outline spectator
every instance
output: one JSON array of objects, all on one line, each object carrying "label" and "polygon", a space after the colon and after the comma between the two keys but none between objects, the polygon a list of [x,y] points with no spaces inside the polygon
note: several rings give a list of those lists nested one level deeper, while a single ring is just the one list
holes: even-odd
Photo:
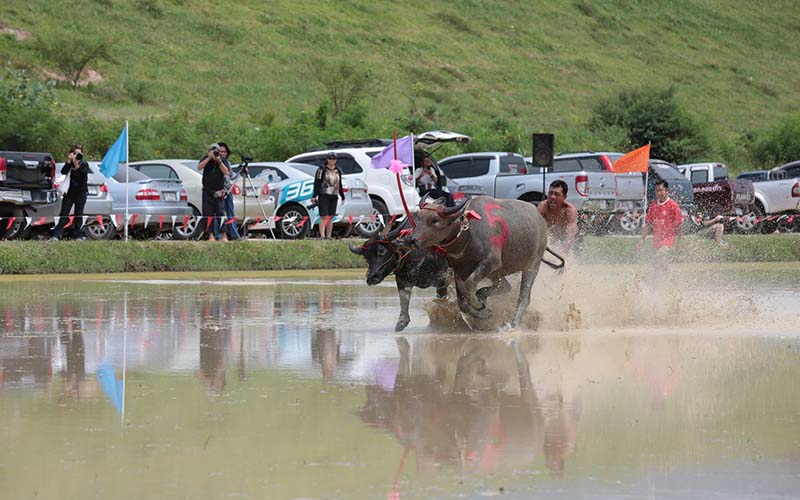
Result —
[{"label": "spectator", "polygon": [[431,158],[426,156],[423,160],[422,166],[417,168],[415,172],[415,182],[418,190],[421,197],[424,197],[428,192],[436,187],[439,177],[433,167]]},{"label": "spectator", "polygon": [[332,152],[326,156],[325,164],[319,167],[315,175],[312,203],[317,203],[320,217],[319,231],[321,239],[330,239],[332,235],[333,223],[332,219],[336,212],[337,204],[337,194],[341,199],[343,204],[345,203],[341,171],[336,164],[336,154]]},{"label": "spectator", "polygon": [[544,218],[547,224],[549,241],[555,241],[561,252],[569,252],[575,243],[577,235],[577,223],[578,213],[576,208],[570,203],[566,201],[568,186],[563,180],[555,180],[550,185],[546,201],[539,203],[538,208],[539,212]]},{"label": "spectator", "polygon": [[229,159],[230,151],[228,145],[223,142],[219,142],[220,153],[220,157],[225,164],[229,171],[227,175],[229,180],[230,189],[227,189],[227,193],[225,197],[225,204],[224,204],[226,220],[227,234],[223,234],[223,239],[237,240],[241,239],[235,222],[234,197],[232,190],[233,184],[239,175],[232,170]]},{"label": "spectator", "polygon": [[81,144],[73,144],[70,149],[67,162],[63,166],[61,173],[69,176],[69,187],[66,194],[64,194],[59,215],[60,219],[53,232],[52,240],[62,240],[65,226],[68,222],[68,217],[74,206],[74,217],[71,232],[73,238],[82,240],[86,238],[83,234],[82,221],[88,193],[88,179],[89,167],[83,156]]},{"label": "spectator", "polygon": [[[225,177],[230,171],[221,157],[219,144],[215,143],[209,146],[208,154],[198,163],[198,170],[203,171],[202,182],[203,187],[202,194],[202,209],[204,218],[210,218],[212,231],[209,235],[209,241],[217,241],[222,239],[220,228],[220,222],[225,213],[224,201],[225,195]],[[206,227],[208,227],[209,219],[205,219]]]},{"label": "spectator", "polygon": [[446,206],[451,207],[455,205],[451,194],[443,189],[444,183],[444,177],[432,160],[429,156],[425,156],[423,160],[422,167],[418,167],[415,171],[415,183],[422,199],[427,195],[434,199],[445,198],[446,202]]},{"label": "spectator", "polygon": [[700,214],[699,219],[694,221],[696,229],[696,234],[712,239],[721,246],[727,246],[727,242],[722,239],[724,232],[724,217],[720,215],[708,217],[703,214]]},{"label": "spectator", "polygon": [[681,227],[683,221],[679,204],[669,197],[669,185],[666,180],[660,179],[655,184],[655,199],[648,208],[642,233],[642,238],[639,245],[641,249],[651,227],[653,232],[653,245],[655,250],[662,252],[674,247],[680,250],[682,232]]}]

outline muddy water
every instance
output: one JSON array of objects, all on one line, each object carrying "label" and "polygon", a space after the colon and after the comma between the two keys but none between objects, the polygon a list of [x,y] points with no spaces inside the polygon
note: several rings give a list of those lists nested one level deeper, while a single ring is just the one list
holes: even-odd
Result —
[{"label": "muddy water", "polygon": [[[582,267],[559,276],[544,272],[534,289],[534,304],[522,330],[470,333],[448,323],[442,306],[429,326],[432,292],[416,293],[411,308],[412,324],[401,336],[392,331],[399,310],[393,285],[367,288],[359,275],[280,278],[263,275],[223,280],[180,279],[79,281],[4,281],[0,309],[0,498],[485,498],[799,498],[800,480],[800,265],[735,265],[721,267],[676,267],[668,270]],[[492,304],[501,316],[502,299]]]}]

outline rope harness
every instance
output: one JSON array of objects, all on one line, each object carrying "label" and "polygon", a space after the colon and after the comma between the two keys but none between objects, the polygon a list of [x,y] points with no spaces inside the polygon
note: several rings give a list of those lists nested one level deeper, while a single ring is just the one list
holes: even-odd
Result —
[{"label": "rope harness", "polygon": [[[392,241],[384,239],[367,242],[360,246],[361,251],[365,250],[369,247],[378,244],[384,244],[388,246],[392,252],[397,258],[397,264],[395,268],[392,272],[396,274],[406,262],[411,252],[410,251],[402,252],[396,247]],[[381,270],[392,261],[389,259],[376,269]],[[416,260],[422,260],[421,258]]]},{"label": "rope harness", "polygon": [[446,256],[448,252],[447,248],[455,244],[464,232],[469,230],[469,218],[466,211],[466,201],[465,206],[458,212],[462,212],[460,216],[459,216],[457,211],[455,214],[449,215],[440,209],[428,207],[424,205],[420,209],[434,211],[444,219],[448,219],[456,217],[460,217],[460,226],[458,232],[451,238],[445,242],[431,247],[435,253],[439,253]]}]

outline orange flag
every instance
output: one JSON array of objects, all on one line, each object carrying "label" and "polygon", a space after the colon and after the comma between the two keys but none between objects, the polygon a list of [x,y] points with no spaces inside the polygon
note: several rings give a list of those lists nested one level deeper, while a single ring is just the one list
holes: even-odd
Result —
[{"label": "orange flag", "polygon": [[613,171],[616,173],[639,172],[647,172],[648,168],[650,152],[650,144],[648,143],[647,145],[632,151],[626,154],[614,162],[613,167]]}]

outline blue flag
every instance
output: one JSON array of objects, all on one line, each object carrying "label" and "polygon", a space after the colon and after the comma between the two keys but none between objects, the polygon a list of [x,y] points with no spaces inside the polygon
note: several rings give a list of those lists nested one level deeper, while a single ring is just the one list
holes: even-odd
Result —
[{"label": "blue flag", "polygon": [[100,171],[107,179],[113,176],[117,173],[118,167],[120,162],[127,162],[127,135],[128,129],[127,123],[121,134],[105,155],[100,166]]}]

